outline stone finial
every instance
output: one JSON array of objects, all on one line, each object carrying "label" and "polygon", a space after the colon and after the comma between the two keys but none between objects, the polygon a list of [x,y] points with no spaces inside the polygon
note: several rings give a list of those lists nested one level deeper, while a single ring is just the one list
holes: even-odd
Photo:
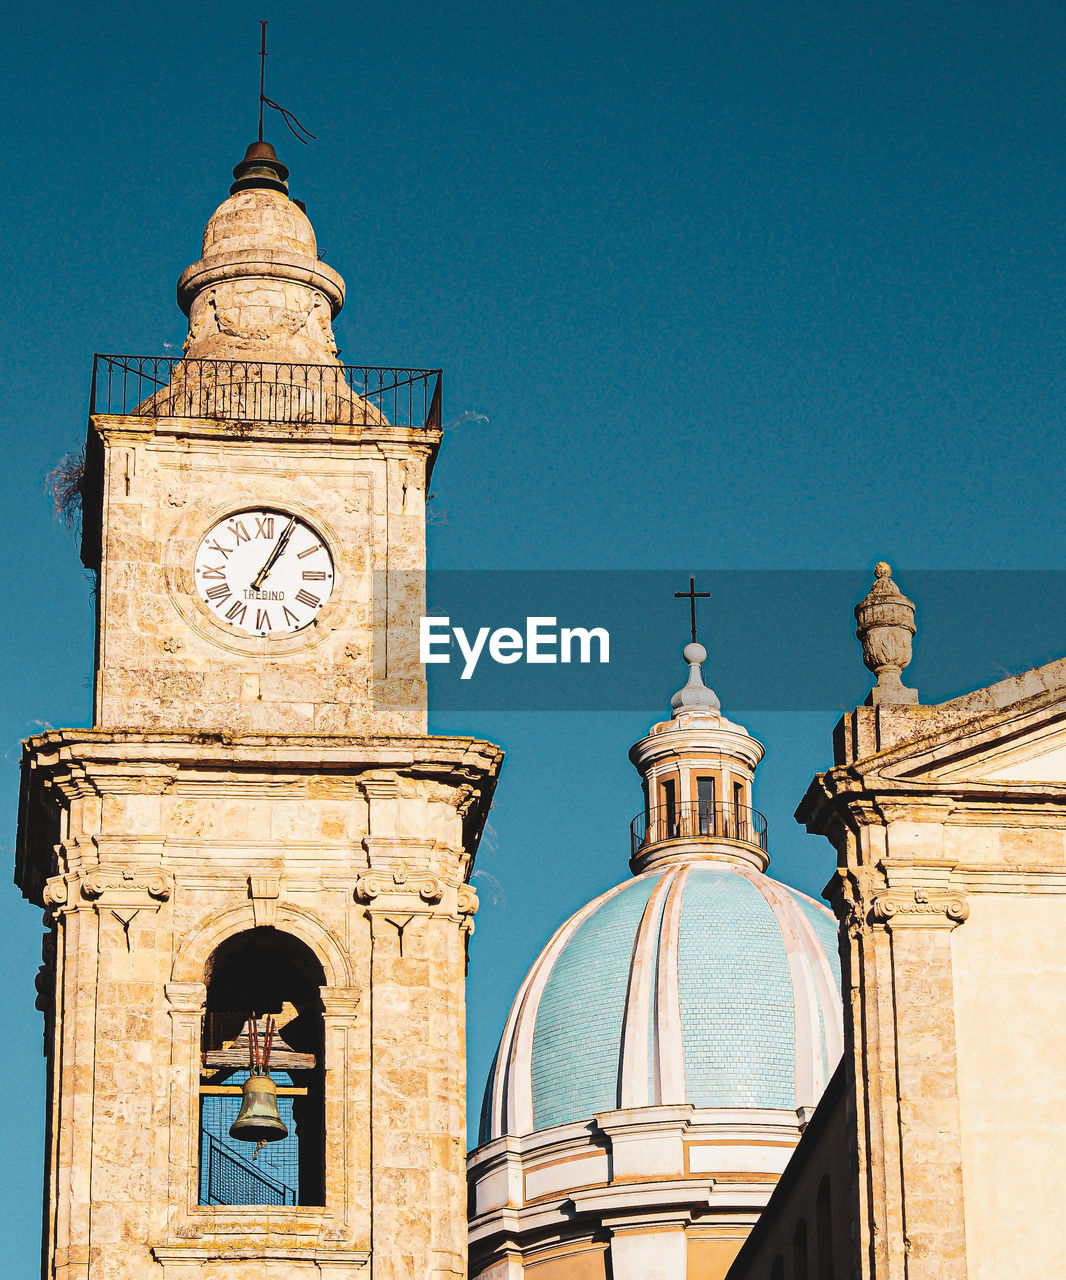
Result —
[{"label": "stone finial", "polygon": [[672,696],[671,703],[674,718],[686,712],[696,712],[716,715],[720,713],[720,702],[716,694],[704,684],[701,665],[707,657],[707,651],[699,642],[690,642],[683,650],[683,658],[689,665],[689,676],[686,685]]},{"label": "stone finial", "polygon": [[178,304],[190,319],[184,354],[191,359],[322,365],[339,365],[332,323],[344,303],[344,280],[319,258],[315,233],[302,207],[287,196],[287,171],[269,143],[257,142],[248,147],[244,158],[233,170],[235,178],[230,195],[209,219],[204,233],[201,258],[182,273],[177,285]]},{"label": "stone finial", "polygon": [[902,685],[901,674],[912,658],[912,638],[916,631],[914,620],[915,604],[902,594],[892,579],[890,564],[880,561],[875,567],[875,580],[868,594],[854,609],[857,626],[856,634],[861,643],[864,665],[876,675],[877,683],[866,699],[868,705],[889,704],[917,704],[917,691]]}]

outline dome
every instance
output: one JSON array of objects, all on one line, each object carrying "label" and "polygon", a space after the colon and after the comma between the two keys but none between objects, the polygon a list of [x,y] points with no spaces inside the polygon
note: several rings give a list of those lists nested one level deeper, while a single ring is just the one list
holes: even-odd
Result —
[{"label": "dome", "polygon": [[507,1134],[521,1135],[623,1108],[687,1104],[698,1108],[795,1110],[816,1104],[842,1051],[839,967],[835,917],[819,903],[750,867],[727,862],[682,860],[650,870],[613,888],[580,910],[555,933],[531,970],[515,999],[489,1079],[482,1112],[479,1144]]},{"label": "dome", "polygon": [[226,199],[216,210],[207,223],[202,240],[202,257],[206,258],[213,253],[227,253],[241,250],[258,249],[266,242],[274,253],[285,252],[317,260],[317,245],[314,230],[305,212],[293,200],[275,191],[254,188],[240,191]]}]

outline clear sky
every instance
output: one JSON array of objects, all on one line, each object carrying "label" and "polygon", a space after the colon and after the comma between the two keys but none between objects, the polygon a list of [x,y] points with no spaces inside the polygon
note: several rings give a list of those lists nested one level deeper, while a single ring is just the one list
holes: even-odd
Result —
[{"label": "clear sky", "polygon": [[[877,559],[891,559],[903,590],[918,569],[1063,569],[1064,210],[1064,39],[1061,6],[1048,3],[859,3],[540,4],[319,3],[298,18],[293,6],[59,4],[7,5],[0,30],[5,215],[0,247],[4,617],[0,821],[13,844],[19,740],[43,726],[87,723],[92,650],[90,594],[70,535],[54,520],[42,488],[46,471],[83,437],[92,352],[176,353],[185,334],[173,289],[256,126],[258,17],[271,19],[268,89],[319,137],[305,150],[273,122],[268,129],[348,294],[337,337],[349,361],[445,367],[446,419],[475,414],[449,431],[435,476],[430,556],[438,569],[674,569],[681,589],[690,570],[850,570],[866,582]],[[488,735],[509,751],[476,881],[483,897],[470,968],[471,1095],[475,1105],[513,991],[550,931],[585,900],[627,874],[627,827],[641,796],[626,754],[683,679],[684,606],[662,599],[677,639],[646,658],[661,670],[661,702],[616,712],[438,713],[434,728]],[[36,1274],[44,1076],[32,979],[39,961],[40,915],[10,888],[0,896],[1,1007],[10,1104],[0,1131],[0,1232],[11,1277]],[[755,803],[768,814],[776,874],[817,894],[832,868],[825,843],[803,836],[790,817],[813,772],[829,763],[832,711],[746,710],[727,704],[768,745]],[[1044,585],[1017,616],[977,608],[962,648],[947,608],[919,636],[913,678],[927,701],[940,700],[1056,654],[1026,637],[1054,605]],[[800,575],[769,624],[753,628],[743,648],[784,664],[804,611]],[[846,639],[831,675],[842,707],[861,700],[870,681]],[[717,646],[714,600],[705,611],[709,679],[728,683],[739,649]],[[849,584],[832,615],[847,638],[857,596]]]}]

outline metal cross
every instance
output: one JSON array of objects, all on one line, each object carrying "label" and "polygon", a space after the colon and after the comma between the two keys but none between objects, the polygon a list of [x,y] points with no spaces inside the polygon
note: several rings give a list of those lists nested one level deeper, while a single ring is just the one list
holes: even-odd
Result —
[{"label": "metal cross", "polygon": [[697,639],[696,614],[696,598],[709,598],[711,593],[707,592],[696,592],[694,576],[690,576],[690,588],[688,592],[675,592],[675,598],[687,598],[690,602],[691,634],[691,639],[694,644]]}]

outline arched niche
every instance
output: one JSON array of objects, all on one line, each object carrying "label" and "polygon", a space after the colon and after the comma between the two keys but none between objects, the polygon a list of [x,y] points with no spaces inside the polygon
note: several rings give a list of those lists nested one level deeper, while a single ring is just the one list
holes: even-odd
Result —
[{"label": "arched niche", "polygon": [[[327,976],[318,955],[301,939],[283,929],[268,925],[228,933],[208,956],[203,967],[206,995],[200,1050],[198,1199],[202,1205],[323,1205],[325,1181],[324,1034],[322,996]],[[249,1047],[253,1022],[262,1035],[268,1016],[277,1026],[268,1071],[278,1089],[278,1112],[289,1136],[258,1149],[228,1133],[241,1104],[241,1087],[250,1070]]]}]

